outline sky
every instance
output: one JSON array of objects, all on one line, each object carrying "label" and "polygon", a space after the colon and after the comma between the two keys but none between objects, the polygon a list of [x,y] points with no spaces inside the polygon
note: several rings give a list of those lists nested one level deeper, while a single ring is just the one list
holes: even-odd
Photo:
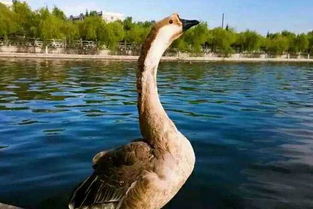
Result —
[{"label": "sky", "polygon": [[268,32],[278,32],[284,30],[289,30],[298,33],[313,31],[313,0],[89,0],[85,1],[77,0],[25,0],[30,4],[33,9],[37,9],[47,5],[50,9],[55,5],[67,13],[67,15],[76,15],[87,10],[92,10],[123,13],[126,16],[132,16],[134,20],[138,21],[147,20],[159,20],[173,13],[179,13],[182,18],[188,19],[196,19],[207,22],[210,28],[216,27],[221,25],[222,13],[225,13],[225,23],[234,28],[238,31],[242,31],[248,29],[257,31],[265,35]]}]

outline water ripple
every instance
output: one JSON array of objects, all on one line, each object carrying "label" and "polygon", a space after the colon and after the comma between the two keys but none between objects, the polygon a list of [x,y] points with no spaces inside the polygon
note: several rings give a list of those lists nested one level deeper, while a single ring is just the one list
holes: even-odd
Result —
[{"label": "water ripple", "polygon": [[[202,209],[257,208],[276,209],[313,208],[313,68],[310,64],[285,64],[161,63],[158,78],[158,87],[164,107],[179,129],[190,139],[196,153],[197,161],[194,173],[185,186],[165,209]],[[9,60],[0,60],[0,200],[27,208],[67,208],[67,199],[75,185],[92,172],[91,159],[96,152],[118,146],[140,137],[136,104],[136,63],[87,61]]]}]

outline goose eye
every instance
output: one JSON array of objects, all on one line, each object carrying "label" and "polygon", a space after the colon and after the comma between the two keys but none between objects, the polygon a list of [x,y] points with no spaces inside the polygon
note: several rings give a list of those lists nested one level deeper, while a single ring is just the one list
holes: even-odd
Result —
[{"label": "goose eye", "polygon": [[169,20],[169,23],[172,24],[173,22],[173,20]]}]

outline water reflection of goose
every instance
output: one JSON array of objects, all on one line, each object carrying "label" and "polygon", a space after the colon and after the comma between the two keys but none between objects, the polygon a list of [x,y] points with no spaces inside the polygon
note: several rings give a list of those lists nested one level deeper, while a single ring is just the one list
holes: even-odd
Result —
[{"label": "water reflection of goose", "polygon": [[137,84],[138,96],[138,107],[140,122],[140,127],[143,139],[138,140],[114,150],[111,150],[98,153],[93,159],[95,172],[79,185],[74,191],[68,208],[91,209],[99,208],[104,209],[155,209],[163,207],[168,201],[172,199],[182,186],[190,175],[194,168],[195,158],[193,149],[187,138],[180,133],[176,128],[175,124],[169,118],[161,104],[158,95],[156,77],[158,65],[162,55],[172,42],[181,36],[184,31],[200,22],[196,21],[182,20],[176,13],[156,23],[153,27],[142,48],[141,55],[138,62]]}]

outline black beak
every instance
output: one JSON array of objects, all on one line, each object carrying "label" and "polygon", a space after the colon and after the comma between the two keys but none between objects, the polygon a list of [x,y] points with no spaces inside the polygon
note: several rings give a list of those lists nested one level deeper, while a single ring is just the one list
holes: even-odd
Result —
[{"label": "black beak", "polygon": [[195,20],[190,20],[180,19],[183,25],[183,31],[185,31],[191,28],[191,27],[196,25],[200,23],[199,21]]}]

